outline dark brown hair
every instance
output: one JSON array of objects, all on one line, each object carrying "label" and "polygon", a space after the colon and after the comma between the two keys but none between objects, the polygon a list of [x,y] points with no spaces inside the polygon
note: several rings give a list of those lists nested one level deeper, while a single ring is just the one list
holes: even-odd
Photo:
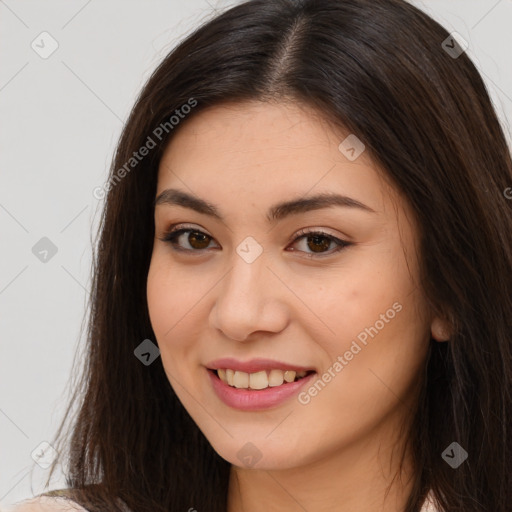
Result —
[{"label": "dark brown hair", "polygon": [[[154,236],[154,202],[160,156],[173,135],[187,120],[208,106],[248,100],[287,101],[312,106],[325,118],[357,135],[379,166],[412,207],[418,225],[422,287],[434,312],[450,320],[454,333],[448,343],[430,343],[420,399],[407,440],[413,451],[416,474],[406,512],[417,512],[430,488],[444,511],[508,512],[512,510],[511,482],[512,280],[512,203],[503,192],[512,185],[511,154],[481,76],[465,52],[456,58],[441,45],[450,33],[423,12],[401,0],[252,0],[233,7],[203,24],[167,55],[144,87],[126,123],[113,162],[109,187],[95,251],[86,353],[77,362],[84,367],[65,417],[56,436],[71,495],[92,511],[117,510],[119,497],[133,512],[226,511],[230,464],[216,453],[175,396],[159,359],[147,367],[134,356],[134,349],[145,339],[155,340],[147,312],[146,283]],[[455,440],[468,452],[468,459],[454,470],[440,454]],[[157,145],[119,180],[119,171],[151,136]],[[173,127],[168,120],[192,99],[198,103]],[[73,419],[69,438],[60,435],[66,423]],[[153,133],[165,122],[167,127],[158,139]]]}]

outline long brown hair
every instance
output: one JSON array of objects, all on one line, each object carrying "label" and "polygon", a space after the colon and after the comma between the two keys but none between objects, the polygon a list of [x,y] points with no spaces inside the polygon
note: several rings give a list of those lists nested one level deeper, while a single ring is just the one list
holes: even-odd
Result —
[{"label": "long brown hair", "polygon": [[[92,510],[122,510],[120,498],[133,512],[226,511],[230,466],[212,448],[174,394],[159,359],[147,367],[133,353],[144,339],[155,341],[147,310],[146,283],[154,236],[154,201],[160,157],[174,133],[196,113],[211,105],[242,100],[288,100],[312,106],[327,119],[357,135],[413,209],[419,229],[422,284],[432,310],[450,320],[454,333],[448,343],[431,343],[418,408],[407,440],[412,448],[416,473],[406,512],[417,512],[430,488],[444,511],[511,512],[512,402],[512,203],[503,192],[512,186],[512,157],[483,81],[467,54],[453,55],[442,45],[450,33],[420,10],[401,0],[250,0],[209,20],[185,39],[162,62],[145,85],[127,121],[114,158],[95,251],[86,351],[72,401],[54,442],[62,456],[52,467],[62,461],[71,495]],[[468,453],[468,459],[454,470],[441,455],[455,441]],[[136,151],[148,144],[149,136],[154,144],[146,156],[127,166]],[[60,435],[70,419],[69,438]]]}]

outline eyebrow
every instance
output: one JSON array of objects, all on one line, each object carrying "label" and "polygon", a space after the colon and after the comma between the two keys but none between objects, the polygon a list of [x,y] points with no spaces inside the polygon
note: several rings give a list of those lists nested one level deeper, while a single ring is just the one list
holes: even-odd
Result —
[{"label": "eyebrow", "polygon": [[[355,199],[346,196],[333,193],[323,193],[312,196],[300,198],[278,203],[270,207],[266,217],[269,223],[275,222],[289,216],[320,209],[334,207],[345,207],[356,208],[373,213],[377,213],[375,210]],[[196,196],[177,189],[166,189],[157,196],[154,202],[154,207],[161,205],[176,205],[191,209],[199,213],[213,217],[223,222],[224,220],[220,212],[218,207]]]}]

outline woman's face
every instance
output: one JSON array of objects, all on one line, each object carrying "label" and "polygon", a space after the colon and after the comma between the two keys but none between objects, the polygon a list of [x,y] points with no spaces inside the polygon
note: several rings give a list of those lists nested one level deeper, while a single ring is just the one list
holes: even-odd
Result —
[{"label": "woman's face", "polygon": [[[415,385],[422,371],[432,324],[418,279],[417,240],[412,214],[403,199],[381,179],[379,171],[362,147],[351,138],[338,148],[349,134],[336,131],[305,106],[252,102],[212,107],[187,120],[168,145],[159,168],[155,214],[155,238],[147,285],[148,306],[164,369],[177,396],[218,453],[234,465],[264,469],[293,468],[341,451],[356,453],[355,447],[391,439],[398,425],[414,404]],[[322,194],[348,197],[334,201],[310,200]],[[173,227],[186,230],[169,241],[162,240]],[[232,384],[223,382],[212,369],[216,370]]]}]

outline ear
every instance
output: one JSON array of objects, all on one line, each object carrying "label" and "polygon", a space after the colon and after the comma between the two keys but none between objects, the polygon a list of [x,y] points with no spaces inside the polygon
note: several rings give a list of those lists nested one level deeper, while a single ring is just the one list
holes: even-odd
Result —
[{"label": "ear", "polygon": [[432,338],[439,342],[443,342],[448,341],[452,335],[452,330],[450,325],[448,321],[440,318],[441,317],[434,317],[431,324],[431,334]]}]

